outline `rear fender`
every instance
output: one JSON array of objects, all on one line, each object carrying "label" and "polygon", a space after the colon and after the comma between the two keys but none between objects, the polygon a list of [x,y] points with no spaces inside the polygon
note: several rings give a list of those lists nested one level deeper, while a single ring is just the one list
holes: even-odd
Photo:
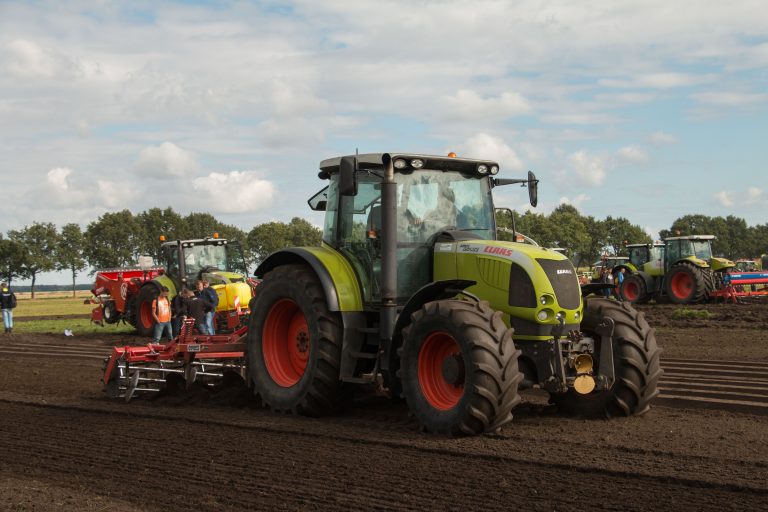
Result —
[{"label": "rear fender", "polygon": [[293,264],[302,264],[311,268],[318,278],[324,291],[329,310],[344,312],[363,310],[363,306],[360,289],[357,277],[348,261],[336,251],[328,247],[312,247],[290,248],[278,251],[268,256],[256,269],[255,274],[258,278],[263,278],[265,274],[279,266]]}]

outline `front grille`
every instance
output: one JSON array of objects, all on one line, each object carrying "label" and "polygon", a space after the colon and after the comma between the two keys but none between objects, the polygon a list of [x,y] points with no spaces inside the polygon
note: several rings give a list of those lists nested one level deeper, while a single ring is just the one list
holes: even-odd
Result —
[{"label": "front grille", "polygon": [[509,286],[509,305],[515,307],[535,308],[537,304],[536,296],[534,287],[529,275],[520,265],[513,263],[511,267]]},{"label": "front grille", "polygon": [[537,259],[536,261],[540,264],[547,276],[555,292],[557,301],[562,308],[569,309],[577,309],[580,305],[581,296],[580,287],[576,273],[572,264],[569,259],[561,260]]}]

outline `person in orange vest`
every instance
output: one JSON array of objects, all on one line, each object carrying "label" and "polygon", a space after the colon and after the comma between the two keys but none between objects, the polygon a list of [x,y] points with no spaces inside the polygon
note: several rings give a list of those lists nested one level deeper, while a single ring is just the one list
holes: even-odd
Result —
[{"label": "person in orange vest", "polygon": [[168,298],[169,290],[166,286],[162,286],[160,295],[152,302],[152,316],[155,321],[153,342],[157,344],[165,333],[169,342],[173,340],[171,321],[171,306]]}]

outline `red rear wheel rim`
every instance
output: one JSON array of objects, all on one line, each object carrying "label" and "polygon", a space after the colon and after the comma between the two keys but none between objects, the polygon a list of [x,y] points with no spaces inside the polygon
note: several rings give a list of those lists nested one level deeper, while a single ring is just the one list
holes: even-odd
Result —
[{"label": "red rear wheel rim", "polygon": [[464,393],[464,384],[456,385],[447,382],[443,375],[443,365],[447,357],[455,357],[462,358],[459,344],[449,333],[438,331],[428,335],[420,349],[418,357],[418,379],[424,397],[431,407],[440,410],[449,410],[457,405]]},{"label": "red rear wheel rim", "polygon": [[674,274],[671,280],[671,290],[675,297],[679,299],[687,298],[691,294],[693,287],[693,280],[689,274],[681,271]]},{"label": "red rear wheel rim", "polygon": [[298,305],[292,299],[282,299],[271,307],[264,324],[262,340],[262,348],[265,365],[268,373],[275,383],[282,387],[290,387],[294,385],[301,379],[305,372],[309,357],[310,347],[310,339],[307,321]]},{"label": "red rear wheel rim", "polygon": [[630,301],[633,301],[637,299],[639,295],[639,286],[634,282],[630,281],[625,283],[623,292],[626,299]]}]

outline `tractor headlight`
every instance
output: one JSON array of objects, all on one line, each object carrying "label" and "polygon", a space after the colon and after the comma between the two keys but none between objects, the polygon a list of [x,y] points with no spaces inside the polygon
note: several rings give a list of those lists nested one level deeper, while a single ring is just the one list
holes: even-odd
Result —
[{"label": "tractor headlight", "polygon": [[398,169],[402,169],[406,168],[407,164],[407,162],[403,159],[395,159],[393,163],[394,168]]},{"label": "tractor headlight", "polygon": [[580,316],[580,314],[578,311],[574,313],[574,318],[575,320],[579,320]]},{"label": "tractor headlight", "polygon": [[496,165],[492,166],[491,165],[490,172],[492,175],[496,175],[499,171],[499,170],[498,166],[494,166]]},{"label": "tractor headlight", "polygon": [[553,311],[549,309],[543,309],[538,312],[536,316],[539,321],[543,322],[548,320],[553,315]]},{"label": "tractor headlight", "polygon": [[477,171],[479,174],[483,174],[483,175],[488,173],[488,168],[486,165],[482,164],[481,164],[477,166]]},{"label": "tractor headlight", "polygon": [[419,159],[414,159],[410,161],[411,165],[414,169],[419,169],[423,168],[424,164],[423,160]]},{"label": "tractor headlight", "polygon": [[561,311],[556,314],[556,319],[559,321],[563,321],[565,317],[565,313]]},{"label": "tractor headlight", "polygon": [[550,305],[554,303],[554,300],[552,296],[548,295],[541,295],[539,299],[540,304],[543,305]]}]

